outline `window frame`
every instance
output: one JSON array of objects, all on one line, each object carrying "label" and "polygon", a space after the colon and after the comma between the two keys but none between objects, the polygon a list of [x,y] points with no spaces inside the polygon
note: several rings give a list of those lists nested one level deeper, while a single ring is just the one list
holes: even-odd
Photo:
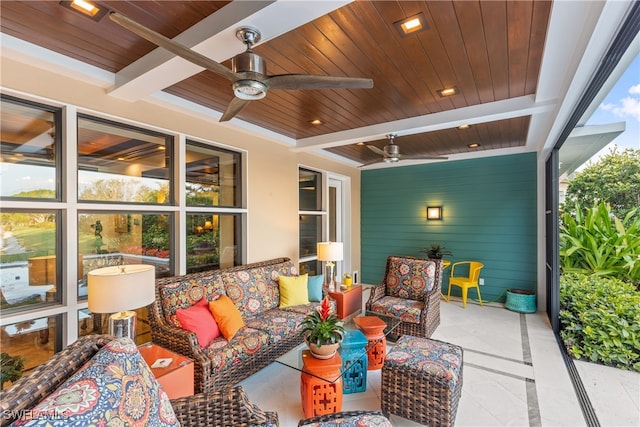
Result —
[{"label": "window frame", "polygon": [[[102,212],[110,214],[127,213],[169,214],[171,218],[171,274],[176,276],[186,274],[185,245],[185,213],[197,211],[212,214],[234,214],[237,222],[235,226],[236,240],[238,242],[236,264],[243,264],[246,259],[247,222],[248,212],[246,196],[247,192],[246,166],[248,161],[248,152],[242,148],[220,143],[214,140],[206,140],[181,132],[163,128],[147,123],[140,123],[127,118],[79,108],[71,104],[53,100],[43,100],[35,96],[3,90],[0,94],[2,98],[26,105],[41,105],[48,111],[56,111],[56,137],[60,155],[56,156],[57,200],[49,199],[2,198],[3,209],[32,211],[39,210],[59,212],[57,219],[57,255],[56,271],[61,288],[55,302],[39,305],[34,309],[15,311],[2,310],[0,314],[0,327],[44,317],[57,316],[61,319],[59,330],[61,347],[56,347],[56,351],[79,337],[79,311],[87,308],[87,298],[78,298],[77,271],[77,214],[85,212]],[[119,127],[128,127],[153,134],[170,135],[173,141],[168,154],[173,163],[169,175],[171,203],[162,205],[144,203],[78,200],[78,146],[77,142],[78,118],[82,116],[108,123],[114,123]],[[184,163],[187,140],[216,149],[239,154],[237,191],[238,208],[186,206],[184,185],[186,181]]]}]

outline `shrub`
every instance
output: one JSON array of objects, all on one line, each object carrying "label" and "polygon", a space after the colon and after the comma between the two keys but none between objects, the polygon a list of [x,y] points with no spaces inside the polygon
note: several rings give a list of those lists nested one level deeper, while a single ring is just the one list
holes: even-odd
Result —
[{"label": "shrub", "polygon": [[616,278],[577,274],[563,274],[560,281],[560,311],[561,335],[568,351],[575,358],[629,370],[640,371],[640,293],[633,284],[624,282]]},{"label": "shrub", "polygon": [[576,273],[593,274],[603,276],[611,276],[638,284],[640,280],[640,216],[635,216],[636,210],[630,211],[622,221],[611,213],[609,206],[604,203],[585,210],[578,207],[574,217],[567,213],[562,216],[562,221],[560,225],[560,265],[563,273]]}]

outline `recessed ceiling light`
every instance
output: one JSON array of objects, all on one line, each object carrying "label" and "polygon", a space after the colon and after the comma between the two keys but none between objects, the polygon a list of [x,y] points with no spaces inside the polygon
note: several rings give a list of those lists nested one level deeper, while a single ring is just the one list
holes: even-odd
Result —
[{"label": "recessed ceiling light", "polygon": [[459,93],[459,92],[458,88],[454,86],[455,87],[446,88],[438,90],[437,91],[438,95],[441,97],[446,97],[454,95]]},{"label": "recessed ceiling light", "polygon": [[477,148],[481,146],[481,144],[477,143],[470,143],[472,144],[468,144],[468,147],[474,149],[472,148]]},{"label": "recessed ceiling light", "polygon": [[427,30],[429,27],[426,21],[424,14],[422,12],[402,20],[398,21],[393,24],[402,37],[405,37],[412,34],[423,31]]},{"label": "recessed ceiling light", "polygon": [[311,120],[309,123],[313,125],[320,125],[324,123],[319,119],[313,119],[315,120]]},{"label": "recessed ceiling light", "polygon": [[359,142],[355,144],[358,146],[363,146],[367,145],[363,142]]},{"label": "recessed ceiling light", "polygon": [[162,151],[166,150],[166,147],[163,145],[159,145],[158,148],[158,150],[162,150]]},{"label": "recessed ceiling light", "polygon": [[468,129],[472,126],[468,124],[464,124],[457,127],[461,130]]},{"label": "recessed ceiling light", "polygon": [[59,3],[63,6],[90,18],[95,21],[99,21],[107,13],[108,9],[88,0],[71,0],[69,1],[62,1]]}]

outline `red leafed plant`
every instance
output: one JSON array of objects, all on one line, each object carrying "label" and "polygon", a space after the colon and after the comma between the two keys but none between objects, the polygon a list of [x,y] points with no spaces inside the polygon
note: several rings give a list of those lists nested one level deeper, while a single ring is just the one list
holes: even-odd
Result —
[{"label": "red leafed plant", "polygon": [[342,340],[344,333],[344,329],[340,321],[335,314],[331,314],[331,306],[326,296],[319,307],[306,317],[303,322],[303,334],[307,335],[308,342],[315,343],[319,348],[324,344],[338,343]]}]

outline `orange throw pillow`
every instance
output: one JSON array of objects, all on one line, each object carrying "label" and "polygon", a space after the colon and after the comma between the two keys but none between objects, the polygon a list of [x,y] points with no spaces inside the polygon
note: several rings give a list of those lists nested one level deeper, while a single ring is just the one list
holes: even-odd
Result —
[{"label": "orange throw pillow", "polygon": [[230,341],[235,335],[245,324],[239,311],[230,298],[225,295],[221,295],[218,299],[209,302],[209,308],[219,328],[221,333],[227,341]]}]

